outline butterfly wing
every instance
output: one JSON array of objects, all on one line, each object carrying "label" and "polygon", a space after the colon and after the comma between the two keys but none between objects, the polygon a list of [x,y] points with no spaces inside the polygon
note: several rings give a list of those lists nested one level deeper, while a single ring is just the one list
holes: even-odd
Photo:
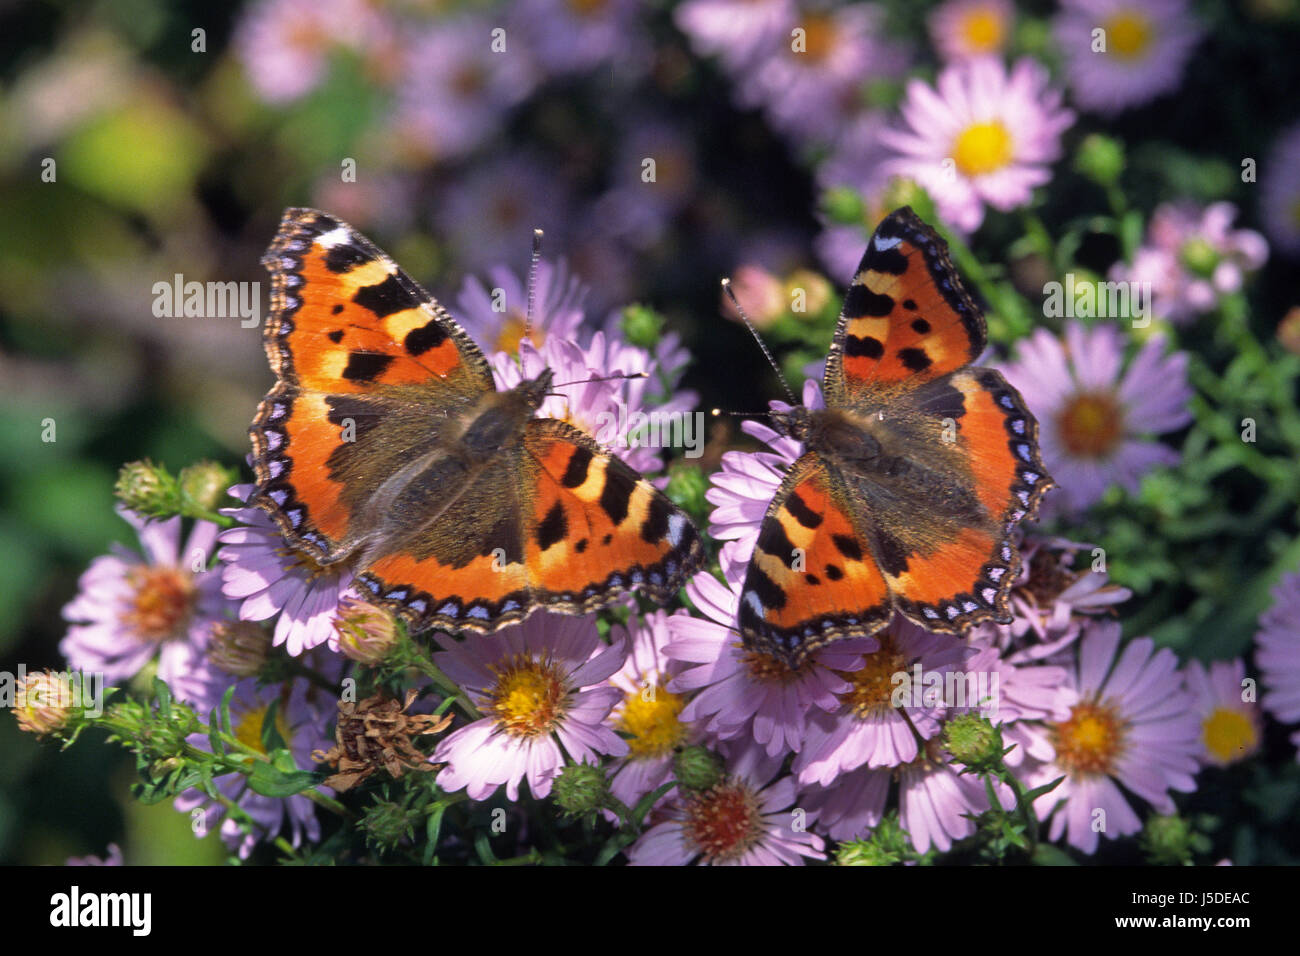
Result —
[{"label": "butterfly wing", "polygon": [[645,479],[578,429],[552,418],[529,420],[520,441],[502,451],[490,466],[467,482],[462,475],[429,492],[429,499],[446,503],[421,531],[408,537],[397,549],[372,561],[358,579],[377,599],[405,613],[417,626],[488,632],[520,620],[539,607],[576,615],[607,606],[635,588],[661,603],[672,598],[705,557],[698,533],[687,517]]},{"label": "butterfly wing", "polygon": [[838,638],[872,633],[887,623],[892,615],[891,593],[870,549],[863,511],[854,507],[844,480],[818,455],[809,451],[794,463],[765,513],[740,595],[738,622],[746,646],[784,659],[795,665],[818,648]]},{"label": "butterfly wing", "polygon": [[963,286],[949,256],[946,241],[905,206],[884,218],[873,235],[846,296],[826,364],[823,384],[827,405],[860,407],[877,403],[965,366],[978,357],[988,341],[984,318]]},{"label": "butterfly wing", "polygon": [[272,310],[264,332],[264,345],[277,382],[264,399],[251,426],[257,487],[253,501],[273,516],[285,538],[323,564],[339,560],[358,547],[357,519],[366,506],[366,490],[375,488],[416,448],[436,442],[440,421],[430,420],[430,409],[453,412],[494,391],[490,368],[475,343],[431,296],[374,245],[341,220],[310,209],[288,209],[262,262],[272,274]]}]

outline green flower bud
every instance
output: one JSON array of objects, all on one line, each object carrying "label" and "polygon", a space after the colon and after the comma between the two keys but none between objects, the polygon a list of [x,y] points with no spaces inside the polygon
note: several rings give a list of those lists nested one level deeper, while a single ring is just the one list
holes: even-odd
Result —
[{"label": "green flower bud", "polygon": [[227,496],[227,490],[234,481],[234,476],[226,469],[214,462],[205,460],[183,468],[179,474],[179,484],[183,503],[201,512],[211,513],[217,509]]},{"label": "green flower bud", "polygon": [[855,224],[863,221],[865,214],[865,207],[862,197],[857,191],[847,187],[835,187],[822,194],[822,208],[831,221],[842,224]]},{"label": "green flower bud", "polygon": [[365,831],[367,841],[370,845],[382,849],[392,849],[404,840],[413,839],[416,816],[399,803],[378,800],[366,810],[360,822],[361,828]]},{"label": "green flower bud", "polygon": [[397,623],[393,615],[383,609],[364,601],[346,596],[340,603],[340,611],[335,620],[339,649],[345,656],[368,666],[374,666],[385,660],[398,645],[399,635]]},{"label": "green flower bud", "polygon": [[1125,166],[1125,157],[1123,145],[1119,140],[1095,133],[1086,137],[1080,145],[1074,164],[1077,171],[1094,182],[1104,187],[1110,187],[1116,184]]},{"label": "green flower bud", "polygon": [[987,719],[976,713],[966,713],[948,721],[944,727],[944,743],[956,761],[977,772],[987,772],[997,769],[1002,763],[1004,748],[1000,730]]},{"label": "green flower bud", "polygon": [[651,308],[635,304],[626,307],[623,311],[621,321],[621,329],[625,339],[631,344],[646,349],[653,349],[661,339],[664,323],[663,318]]},{"label": "green flower bud", "polygon": [[1212,275],[1220,260],[1219,254],[1209,242],[1202,238],[1194,238],[1183,244],[1180,250],[1180,260],[1187,269],[1194,274],[1203,277],[1208,277]]},{"label": "green flower bud", "polygon": [[724,775],[721,759],[703,746],[691,745],[682,748],[674,757],[674,774],[679,784],[685,788],[695,790],[706,790],[721,781]]},{"label": "green flower bud", "polygon": [[569,816],[579,816],[596,812],[605,807],[609,794],[608,782],[604,771],[599,767],[585,763],[570,763],[564,767],[554,781],[553,795],[557,804]]},{"label": "green flower bud", "polygon": [[176,481],[163,466],[158,466],[147,460],[127,463],[121,468],[115,487],[115,494],[128,508],[140,515],[157,518],[169,517],[178,513],[180,505],[179,490]]},{"label": "green flower bud", "polygon": [[1147,818],[1138,842],[1151,865],[1186,865],[1191,862],[1193,851],[1203,840],[1193,829],[1189,822],[1176,815],[1153,815]]}]

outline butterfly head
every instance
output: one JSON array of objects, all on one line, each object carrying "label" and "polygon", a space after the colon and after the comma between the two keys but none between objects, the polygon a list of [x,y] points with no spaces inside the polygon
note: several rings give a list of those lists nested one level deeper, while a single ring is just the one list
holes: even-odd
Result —
[{"label": "butterfly head", "polygon": [[528,406],[530,411],[535,411],[543,402],[551,390],[554,374],[552,369],[546,368],[534,379],[521,381],[512,391]]},{"label": "butterfly head", "polygon": [[812,414],[806,406],[800,405],[795,405],[787,411],[776,411],[770,413],[770,420],[775,430],[800,442],[806,442],[810,433],[812,424]]}]

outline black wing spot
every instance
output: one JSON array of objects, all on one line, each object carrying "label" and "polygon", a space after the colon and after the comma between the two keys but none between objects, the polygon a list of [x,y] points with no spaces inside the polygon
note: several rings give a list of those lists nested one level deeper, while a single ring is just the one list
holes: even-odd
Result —
[{"label": "black wing spot", "polygon": [[888,295],[875,293],[864,284],[854,284],[846,294],[842,310],[845,317],[851,319],[870,316],[881,317],[889,315],[894,307],[894,299]]},{"label": "black wing spot", "polygon": [[831,564],[827,564],[824,569],[826,577],[832,581],[840,581],[844,576],[844,572],[839,566]]},{"label": "black wing spot", "polygon": [[812,586],[818,586],[821,582],[820,578],[816,575],[811,573],[805,573],[805,581]]},{"label": "black wing spot", "polygon": [[331,314],[337,315],[343,312],[344,306],[341,304],[335,304],[331,310]]},{"label": "black wing spot", "polygon": [[881,250],[872,247],[869,256],[870,260],[866,265],[869,270],[899,276],[907,272],[909,267],[908,258],[897,247]]},{"label": "black wing spot", "polygon": [[763,607],[778,610],[782,609],[786,604],[786,595],[783,589],[778,585],[760,568],[755,565],[751,564],[746,577],[744,591],[755,593]]},{"label": "black wing spot", "polygon": [[931,365],[932,361],[924,350],[919,348],[904,348],[899,351],[898,356],[904,366],[913,372],[921,372]]},{"label": "black wing spot", "polygon": [[615,464],[616,460],[611,458],[605,472],[605,482],[599,501],[602,508],[616,526],[621,524],[628,515],[628,505],[635,486],[635,480],[629,475],[618,469]]},{"label": "black wing spot", "polygon": [[337,274],[346,273],[356,267],[372,260],[373,255],[349,243],[343,243],[330,248],[324,257],[324,264],[329,271]]},{"label": "black wing spot", "polygon": [[561,479],[561,483],[564,487],[571,488],[579,487],[584,484],[587,478],[589,465],[593,457],[593,453],[587,448],[579,446],[575,447],[566,467],[564,474]]},{"label": "black wing spot", "polygon": [[884,353],[883,345],[878,339],[868,336],[856,336],[851,334],[846,336],[844,346],[844,353],[851,357],[866,357],[872,359],[880,359]]},{"label": "black wing spot", "polygon": [[341,376],[351,381],[372,382],[382,374],[393,361],[393,357],[379,353],[356,351],[349,353],[348,362]]},{"label": "black wing spot", "polygon": [[814,529],[822,523],[823,517],[810,509],[796,491],[790,494],[786,502],[785,507],[803,527]]},{"label": "black wing spot", "polygon": [[664,539],[668,533],[670,509],[666,500],[658,495],[651,499],[646,517],[641,526],[641,538],[650,543],[656,543]]},{"label": "black wing spot", "polygon": [[412,291],[404,286],[396,274],[390,274],[382,282],[360,288],[354,295],[352,301],[374,313],[377,317],[382,318],[421,305],[421,299]]},{"label": "black wing spot", "polygon": [[903,304],[904,308],[910,311],[915,311],[917,308],[917,304],[914,299],[909,298],[905,299]]},{"label": "black wing spot", "polygon": [[342,341],[344,334],[343,330],[339,329],[327,333],[327,337],[336,344]]},{"label": "black wing spot", "polygon": [[607,546],[611,544],[612,538],[612,533],[606,533],[602,539],[602,545]]},{"label": "black wing spot", "polygon": [[757,548],[779,559],[789,568],[793,568],[795,547],[787,535],[779,520],[768,520],[763,523],[757,543]]},{"label": "black wing spot", "polygon": [[876,535],[877,551],[880,561],[881,569],[890,575],[896,577],[908,570],[908,549],[894,536],[882,530],[877,530]]},{"label": "black wing spot", "polygon": [[412,330],[405,336],[403,343],[407,352],[413,356],[418,356],[441,345],[449,337],[437,318],[433,318],[423,326]]},{"label": "black wing spot", "polygon": [[846,559],[861,562],[863,553],[859,544],[855,539],[849,536],[836,534],[831,537],[837,549]]},{"label": "black wing spot", "polygon": [[575,553],[584,553],[589,543],[587,538],[583,538],[574,543],[574,549]]},{"label": "black wing spot", "polygon": [[914,331],[919,334],[924,335],[930,333],[932,328],[929,322],[922,318],[916,318],[911,324]]},{"label": "black wing spot", "polygon": [[557,501],[553,505],[543,520],[538,526],[536,532],[536,540],[541,550],[545,551],[562,539],[567,534],[568,526],[566,513],[561,503]]}]

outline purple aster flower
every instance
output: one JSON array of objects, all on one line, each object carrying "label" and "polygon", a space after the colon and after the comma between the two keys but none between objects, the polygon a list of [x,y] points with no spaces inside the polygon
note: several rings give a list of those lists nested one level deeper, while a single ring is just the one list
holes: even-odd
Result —
[{"label": "purple aster flower", "polygon": [[84,857],[69,857],[64,865],[71,866],[124,866],[124,861],[121,849],[117,843],[108,843],[105,857],[101,858],[93,855],[88,855]]},{"label": "purple aster flower", "polygon": [[727,777],[708,790],[685,793],[679,789],[666,809],[666,819],[649,827],[627,853],[630,865],[647,865],[803,865],[805,859],[825,859],[823,839],[806,829],[811,822],[803,808],[796,807],[796,784],[791,776],[777,776],[782,760],[768,756],[760,747],[751,744],[738,748],[727,761]]},{"label": "purple aster flower", "polygon": [[[320,840],[320,829],[311,799],[301,793],[285,798],[262,796],[248,787],[248,778],[242,774],[230,774],[215,778],[215,786],[250,818],[249,826],[198,789],[185,790],[174,802],[175,809],[191,816],[195,834],[202,839],[219,822],[222,841],[242,859],[246,859],[257,844],[288,830],[293,847]],[[300,770],[313,769],[312,752],[333,745],[326,732],[337,701],[303,679],[288,685],[274,684],[259,686],[256,678],[239,681],[230,704],[231,726],[238,741],[265,755],[261,734],[270,704],[278,699],[276,727]],[[194,734],[188,740],[194,746],[208,751],[212,748],[206,734]],[[212,708],[220,704],[220,696],[206,704]]]},{"label": "purple aster flower", "polygon": [[679,745],[698,742],[699,732],[680,717],[686,702],[684,696],[668,689],[669,682],[684,666],[666,656],[665,647],[672,638],[668,614],[661,610],[645,616],[632,631],[631,652],[621,669],[609,679],[609,684],[619,690],[621,698],[610,714],[610,722],[628,743],[628,755],[615,763],[610,782],[612,795],[630,807],[643,796],[672,779],[674,752]]},{"label": "purple aster flower", "polygon": [[803,143],[831,144],[848,121],[861,110],[862,87],[873,80],[899,76],[906,67],[908,59],[896,42],[881,38],[882,10],[874,5],[861,4],[832,8],[811,4],[796,10],[786,25],[783,38],[751,69],[741,73],[736,95],[742,106],[763,106],[773,127]]},{"label": "purple aster flower", "polygon": [[474,16],[466,16],[453,20],[440,22],[411,42],[403,63],[397,105],[392,124],[399,142],[426,160],[460,157],[476,148],[499,130],[508,109],[530,96],[537,82],[535,65],[522,44],[512,44],[509,32],[493,34],[506,28],[491,20]]},{"label": "purple aster flower", "polygon": [[829,712],[841,706],[837,695],[850,692],[851,685],[839,672],[860,668],[864,655],[877,648],[877,640],[866,637],[836,642],[813,654],[797,671],[767,654],[745,650],[735,629],[745,562],[736,560],[737,544],[730,541],[723,549],[721,558],[728,583],[719,582],[710,572],[699,572],[686,586],[688,597],[705,618],[674,614],[667,623],[672,639],[664,650],[667,657],[688,666],[668,684],[673,693],[697,692],[680,714],[683,720],[700,722],[708,732],[726,740],[747,734],[774,756],[802,748],[809,722],[817,711]]},{"label": "purple aster flower", "polygon": [[1004,742],[1012,747],[1005,757],[1008,766],[1018,767],[1027,759],[1043,762],[1054,758],[1047,723],[1067,720],[1078,701],[1077,691],[1068,683],[1068,672],[1065,667],[1027,657],[1016,651],[1009,652],[983,640],[993,633],[987,629],[975,629],[970,636],[970,644],[976,653],[962,668],[968,680],[966,686],[988,694],[988,700],[970,700],[971,691],[967,690],[968,706],[950,708],[950,715],[965,710],[981,713],[995,723],[1000,723]]},{"label": "purple aster flower", "polygon": [[[1260,618],[1260,629],[1256,636],[1255,659],[1260,671],[1265,691],[1261,701],[1262,707],[1279,721],[1285,723],[1300,723],[1300,574],[1287,574],[1272,591],[1273,604]],[[1300,748],[1300,729],[1290,739],[1293,744]]]},{"label": "purple aster flower", "polygon": [[223,618],[229,607],[221,592],[221,574],[215,569],[207,570],[219,530],[212,522],[196,521],[182,547],[180,517],[149,521],[120,506],[117,513],[136,530],[144,555],[114,544],[111,554],[94,559],[80,578],[78,595],[63,608],[63,616],[71,625],[59,648],[73,670],[102,674],[108,685],[121,684],[137,674],[155,655],[158,659],[158,674],[181,699],[191,699],[199,687],[204,650],[210,625]]},{"label": "purple aster flower", "polygon": [[[1110,115],[1146,103],[1178,88],[1186,65],[1204,30],[1188,12],[1186,0],[1062,0],[1061,9],[1053,28],[1062,53],[1074,101],[1083,108]],[[1097,30],[1104,30],[1105,50],[1100,50],[1093,34]]]},{"label": "purple aster flower", "polygon": [[[533,230],[540,227],[549,236],[565,236],[571,209],[569,190],[552,163],[517,150],[477,164],[444,190],[433,214],[434,227],[465,272],[480,270],[497,263],[527,260]],[[575,272],[593,282],[595,278],[578,264],[576,255],[569,258]]]},{"label": "purple aster flower", "polygon": [[266,101],[279,104],[298,99],[319,85],[327,72],[330,56],[337,50],[347,48],[373,55],[378,63],[392,58],[393,28],[383,13],[365,0],[329,0],[308,4],[295,0],[264,0],[249,8],[236,27],[233,44],[257,93]]},{"label": "purple aster flower", "polygon": [[1214,308],[1222,295],[1234,293],[1242,288],[1246,273],[1258,270],[1267,260],[1268,246],[1262,235],[1250,230],[1234,230],[1230,228],[1238,210],[1229,202],[1216,202],[1203,209],[1190,201],[1157,206],[1149,225],[1147,243],[1136,251],[1131,267],[1118,262],[1111,272],[1111,278],[1145,284],[1150,290],[1152,309],[1157,316],[1176,323],[1187,321]]},{"label": "purple aster flower", "polygon": [[807,808],[810,816],[816,817],[817,829],[838,842],[864,838],[878,825],[884,814],[895,771],[889,768],[870,768],[865,766],[838,776],[831,787],[812,785],[800,793],[799,805]]},{"label": "purple aster flower", "polygon": [[1255,701],[1253,689],[1248,689],[1244,660],[1239,658],[1229,661],[1214,661],[1208,669],[1199,661],[1189,661],[1184,673],[1185,687],[1193,699],[1195,711],[1201,722],[1201,750],[1198,757],[1203,764],[1225,767],[1254,755],[1260,749],[1263,730],[1259,706]]},{"label": "purple aster flower", "polygon": [[[527,323],[528,295],[527,283],[506,266],[496,266],[488,271],[491,288],[472,276],[467,276],[458,297],[459,320],[469,334],[491,355],[492,351],[516,354]],[[588,290],[576,276],[571,276],[562,260],[556,265],[541,259],[537,268],[530,341],[538,346],[550,336],[574,340],[584,319],[582,304]]]},{"label": "purple aster flower", "polygon": [[1034,189],[1050,181],[1049,165],[1061,155],[1060,136],[1074,121],[1074,113],[1061,107],[1061,93],[1049,87],[1047,70],[1029,58],[1019,60],[1009,73],[997,59],[985,58],[946,67],[938,77],[937,90],[918,79],[910,81],[902,108],[903,127],[881,132],[882,141],[898,155],[884,165],[886,172],[914,179],[931,194],[943,219],[964,232],[972,232],[982,224],[986,204],[1004,212],[1028,204]]},{"label": "purple aster flower", "polygon": [[[289,546],[268,514],[253,506],[223,510],[236,518],[241,524],[221,532],[219,557],[225,564],[222,574],[222,588],[226,597],[240,602],[239,619],[258,622],[277,616],[272,645],[283,645],[293,657],[328,641],[333,648],[336,637],[335,622],[341,599],[346,595],[357,597],[351,589],[353,573],[342,566],[322,567],[307,555]],[[232,486],[229,494],[246,503],[255,486],[249,484]]]},{"label": "purple aster flower", "polygon": [[554,75],[588,72],[605,65],[613,66],[616,73],[634,78],[648,69],[650,49],[641,19],[645,6],[638,0],[606,0],[594,3],[583,0],[525,0],[513,7],[511,12],[529,50],[543,70]]},{"label": "purple aster flower", "polygon": [[[601,224],[603,234],[626,242],[633,248],[644,249],[661,240],[675,216],[691,199],[696,187],[698,161],[691,141],[679,125],[657,116],[632,116],[626,123],[614,161],[611,188],[597,200],[593,210],[594,220]],[[646,160],[653,160],[653,168],[647,166]]]},{"label": "purple aster flower", "polygon": [[926,631],[897,614],[889,626],[875,635],[879,648],[868,654],[862,667],[840,675],[850,686],[837,694],[837,708],[813,715],[807,726],[802,748],[791,766],[802,784],[828,786],[842,774],[862,767],[893,767],[915,760],[920,752],[917,739],[927,740],[937,735],[948,706],[941,693],[932,696],[924,683],[918,687],[911,682],[915,673],[941,675],[946,686],[949,671],[963,671],[974,652],[956,637]]},{"label": "purple aster flower", "polygon": [[1071,668],[1067,682],[1080,696],[1067,720],[1049,725],[1055,759],[1022,772],[1028,786],[1034,787],[1063,776],[1060,786],[1038,799],[1036,808],[1044,821],[1051,815],[1050,840],[1066,836],[1067,842],[1088,855],[1096,851],[1099,830],[1110,839],[1139,832],[1142,823],[1120,789],[1120,785],[1152,805],[1158,813],[1171,814],[1176,808],[1169,791],[1193,792],[1201,739],[1201,726],[1191,697],[1183,689],[1176,656],[1168,647],[1157,651],[1150,637],[1129,641],[1118,655],[1121,628],[1114,621],[1091,623],[1078,643],[1077,665]]},{"label": "purple aster flower", "polygon": [[[710,535],[721,540],[736,540],[735,559],[742,564],[749,559],[757,539],[761,522],[789,467],[804,452],[803,444],[756,421],[745,421],[741,426],[743,431],[768,445],[772,452],[725,452],[721,458],[721,468],[710,476],[710,486],[705,498],[715,506],[710,515]],[[807,379],[803,389],[803,404],[810,409],[825,408],[824,401],[817,380]],[[788,411],[791,406],[779,401],[771,401],[770,408],[774,411]]]},{"label": "purple aster flower", "polygon": [[438,638],[445,650],[434,655],[435,663],[466,692],[483,717],[442,739],[430,761],[447,764],[437,775],[438,785],[448,792],[465,789],[472,800],[484,800],[504,783],[509,801],[518,801],[520,782],[526,778],[533,797],[546,798],[565,761],[598,763],[600,754],[625,756],[630,747],[604,723],[623,694],[606,681],[623,666],[628,650],[625,637],[608,646],[602,642],[593,617],[572,617],[541,612],[532,615],[523,623],[461,644],[446,635]]},{"label": "purple aster flower", "polygon": [[793,0],[687,0],[674,9],[674,19],[679,29],[688,36],[693,50],[699,55],[719,57],[727,71],[735,78],[751,69],[777,45],[790,39],[789,31],[796,14]]},{"label": "purple aster flower", "polygon": [[[947,852],[956,841],[969,837],[975,832],[975,824],[969,815],[978,815],[991,808],[983,780],[978,775],[958,773],[951,765],[951,756],[934,741],[930,741],[920,756],[899,769],[900,826],[918,852],[926,854],[932,847],[941,852]],[[1012,790],[1000,781],[994,781],[994,790],[1004,810],[1014,808],[1016,801]]]},{"label": "purple aster flower", "polygon": [[1187,407],[1193,393],[1186,380],[1187,355],[1178,353],[1166,356],[1164,339],[1152,336],[1123,372],[1123,343],[1117,327],[1105,323],[1089,329],[1074,321],[1067,324],[1064,343],[1042,328],[1018,344],[1019,360],[1001,367],[1008,380],[1017,387],[1040,424],[1040,443],[1044,462],[1060,486],[1047,503],[1049,507],[1069,511],[1083,510],[1098,501],[1113,483],[1135,493],[1141,476],[1155,466],[1178,464],[1178,452],[1146,437],[1180,429],[1193,419]]},{"label": "purple aster flower", "polygon": [[949,0],[931,12],[928,19],[929,30],[935,47],[946,62],[961,61],[984,56],[999,56],[1006,47],[1014,26],[1014,11],[1009,0]]},{"label": "purple aster flower", "polygon": [[1292,258],[1300,255],[1300,123],[1289,127],[1280,134],[1272,146],[1263,166],[1258,210],[1266,231],[1276,246]]}]

